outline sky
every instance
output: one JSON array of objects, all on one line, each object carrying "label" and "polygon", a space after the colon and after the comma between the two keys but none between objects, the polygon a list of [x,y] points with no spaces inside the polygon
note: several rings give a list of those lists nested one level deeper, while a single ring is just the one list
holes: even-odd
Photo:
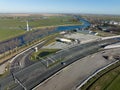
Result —
[{"label": "sky", "polygon": [[115,14],[120,15],[120,0],[0,0],[0,13],[80,13],[97,14]]}]

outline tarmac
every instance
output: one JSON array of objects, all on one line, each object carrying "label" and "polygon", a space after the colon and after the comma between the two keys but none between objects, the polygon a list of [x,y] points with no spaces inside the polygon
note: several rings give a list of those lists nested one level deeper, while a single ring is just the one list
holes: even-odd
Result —
[{"label": "tarmac", "polygon": [[8,67],[8,62],[5,63],[1,65],[0,66],[0,75],[4,74],[6,70],[7,65]]},{"label": "tarmac", "polygon": [[[80,40],[81,45],[82,44],[90,41],[95,40],[100,38],[100,36],[91,35],[89,34],[75,33],[71,33],[63,35],[64,38],[67,38]],[[52,49],[63,49],[69,47],[70,47],[76,44],[76,43],[69,44],[61,42],[55,41],[56,42],[52,42],[52,43],[48,45],[43,47],[43,48]]]},{"label": "tarmac", "polygon": [[114,54],[118,54],[119,53],[120,55],[120,48],[118,49],[105,50],[104,52],[102,51],[86,57],[77,61],[63,69],[55,76],[49,80],[45,82],[35,90],[75,90],[76,87],[86,79],[86,78],[97,70],[113,62],[115,60],[105,60],[107,59],[103,58],[103,55],[110,54],[110,53]]}]

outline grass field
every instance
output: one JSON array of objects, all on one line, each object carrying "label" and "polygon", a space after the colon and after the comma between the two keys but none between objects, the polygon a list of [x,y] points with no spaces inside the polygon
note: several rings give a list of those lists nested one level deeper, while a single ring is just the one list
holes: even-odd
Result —
[{"label": "grass field", "polygon": [[[97,81],[92,84],[89,84],[97,79],[95,78],[100,76],[99,75],[95,75],[97,76],[92,79],[86,84],[85,84],[84,88],[83,86],[81,90],[85,90],[87,89],[86,88],[88,89],[86,90],[116,90],[120,90],[120,66],[117,65],[120,65],[120,62],[118,63],[115,65],[114,65],[107,69],[107,70],[111,69],[113,70],[111,70],[100,77]],[[106,70],[105,70],[100,73],[102,73],[106,72]],[[119,66],[118,67],[114,68],[115,66]],[[87,88],[88,86],[90,87],[88,88]],[[112,69],[113,67],[114,69]]]},{"label": "grass field", "polygon": [[10,38],[12,38],[19,35],[24,34],[26,32],[23,30],[0,30],[0,41],[6,40]]},{"label": "grass field", "polygon": [[24,26],[25,23],[18,21],[20,20],[8,19],[0,19],[0,41],[1,41],[14,37],[22,34],[25,33],[25,30],[20,28],[21,26],[25,27]]},{"label": "grass field", "polygon": [[[120,87],[120,83],[118,83],[116,83],[116,78],[119,76],[120,72],[120,67],[119,67],[115,69],[101,77],[95,84],[92,85],[94,86],[91,86],[90,90],[119,90],[119,87],[118,89],[113,86],[115,85]],[[119,82],[120,82],[120,78],[119,77]],[[113,82],[114,80],[114,84]]]},{"label": "grass field", "polygon": [[114,81],[108,86],[107,90],[120,90],[120,75],[119,75],[114,79],[116,80],[112,80]]},{"label": "grass field", "polygon": [[41,27],[50,26],[65,25],[74,24],[72,25],[77,24],[81,24],[81,22],[75,22],[71,20],[73,19],[72,16],[49,16],[45,18],[41,18],[37,16],[38,17],[22,17],[16,18],[18,17],[14,18],[16,17],[7,18],[9,17],[0,17],[0,41],[1,41],[17,36],[22,34],[26,32],[25,30],[26,28],[26,20],[30,21],[29,22],[29,26],[32,28]]},{"label": "grass field", "polygon": [[43,58],[47,57],[47,56],[52,54],[60,50],[57,49],[43,49],[39,50],[39,51],[32,54],[31,56],[31,60],[34,61],[39,60],[39,58]]}]

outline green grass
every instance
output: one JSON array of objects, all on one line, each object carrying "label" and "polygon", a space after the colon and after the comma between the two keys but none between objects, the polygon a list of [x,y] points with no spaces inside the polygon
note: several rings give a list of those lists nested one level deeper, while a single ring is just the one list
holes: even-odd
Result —
[{"label": "green grass", "polygon": [[14,37],[22,34],[25,33],[25,30],[19,27],[25,27],[25,23],[15,19],[16,20],[12,19],[0,19],[0,41],[1,41]]},{"label": "green grass", "polygon": [[116,64],[111,66],[108,68],[104,70],[88,81],[88,83],[84,85],[81,89],[82,90],[87,90],[85,89],[90,90],[119,90],[120,86],[120,65],[119,67],[120,63],[120,62]]},{"label": "green grass", "polygon": [[0,28],[0,41],[2,41],[12,38],[16,36],[21,35],[25,33],[25,31],[21,30],[1,30]]},{"label": "green grass", "polygon": [[[1,41],[12,38],[13,37],[20,35],[26,32],[25,30],[26,26],[26,20],[29,20],[29,26],[33,28],[41,27],[50,26],[65,25],[74,24],[72,25],[77,24],[83,24],[80,22],[75,22],[71,20],[73,18],[70,16],[50,16],[45,19],[41,18],[40,20],[39,17],[27,17],[15,18],[11,18],[3,17],[5,18],[0,18],[0,41]],[[33,18],[39,18],[34,20],[33,19]]]},{"label": "green grass", "polygon": [[116,80],[112,80],[114,81],[108,86],[107,90],[120,90],[120,75],[119,75],[114,79]]},{"label": "green grass", "polygon": [[34,61],[41,59],[39,58],[43,58],[47,57],[47,56],[52,54],[60,50],[58,49],[42,49],[37,52],[34,52],[31,56],[31,60]]},{"label": "green grass", "polygon": [[[39,57],[44,58],[47,56],[56,52],[60,50],[58,49],[41,49],[37,52],[34,52],[31,56],[31,60],[34,61],[39,60]],[[55,39],[58,35],[59,37],[59,33],[55,33],[55,34],[50,35],[43,38],[43,40],[48,40],[45,44],[44,46],[46,46],[50,44],[55,41]]]},{"label": "green grass", "polygon": [[[107,90],[107,88],[112,82],[116,77],[118,75],[118,71],[116,70],[112,71],[114,72],[110,72],[101,77],[95,84],[94,83],[92,87],[90,87],[90,90]],[[117,89],[113,89],[111,90],[115,90]],[[108,88],[108,90],[109,90],[109,89]]]}]

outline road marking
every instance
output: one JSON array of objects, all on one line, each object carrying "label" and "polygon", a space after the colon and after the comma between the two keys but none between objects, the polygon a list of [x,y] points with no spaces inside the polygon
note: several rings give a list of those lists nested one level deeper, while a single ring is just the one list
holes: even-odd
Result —
[{"label": "road marking", "polygon": [[44,84],[51,79],[63,71],[63,69],[62,69],[56,73],[55,74],[51,76],[47,79],[32,89],[33,90],[35,90],[39,87]]},{"label": "road marking", "polygon": [[120,61],[118,60],[114,62],[109,64],[106,66],[100,69],[91,75],[85,80],[77,87],[76,86],[76,90],[80,90],[81,87],[85,84],[92,78],[97,74],[103,70],[116,63]]},{"label": "road marking", "polygon": [[44,42],[46,41],[43,41],[31,47],[26,50],[25,50],[22,52],[18,54],[9,61],[11,63],[19,56],[23,54],[33,48],[43,43]]}]

